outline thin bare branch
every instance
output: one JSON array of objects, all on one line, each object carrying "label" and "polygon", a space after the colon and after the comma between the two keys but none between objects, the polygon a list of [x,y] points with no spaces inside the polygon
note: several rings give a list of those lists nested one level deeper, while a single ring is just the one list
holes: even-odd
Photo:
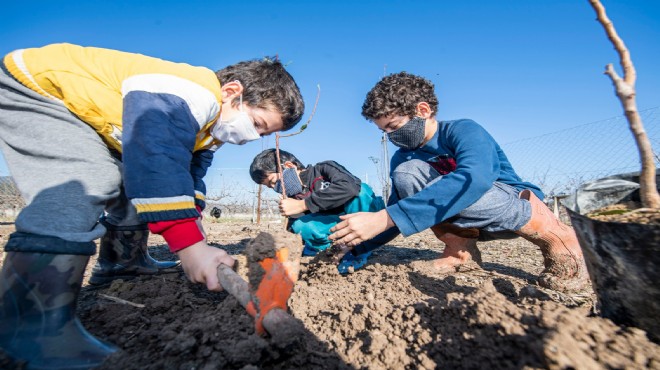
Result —
[{"label": "thin bare branch", "polygon": [[276,154],[277,170],[280,180],[280,185],[282,189],[282,194],[283,198],[287,198],[285,186],[282,174],[283,172],[280,157],[279,141],[280,137],[279,133],[277,134],[276,135]]},{"label": "thin bare branch", "polygon": [[[317,106],[319,101],[321,89],[320,88],[320,84],[317,84],[317,93],[316,100],[309,118],[305,124],[301,126],[299,131],[291,134],[283,135],[276,133],[276,151],[277,169],[280,180],[280,184],[282,191],[282,195],[283,199],[287,199],[286,189],[284,181],[282,174],[282,166],[280,158],[280,150],[279,141],[281,137],[289,137],[297,135],[303,132],[307,128],[315,114]],[[287,217],[285,216],[283,225],[286,229],[287,221]]]},{"label": "thin bare branch", "polygon": [[612,81],[614,85],[616,94],[622,102],[635,96],[635,91],[634,86],[628,83],[618,75],[610,62],[606,67],[604,74],[608,75]]},{"label": "thin bare branch", "polygon": [[307,128],[315,114],[316,109],[319,101],[321,90],[320,85],[317,85],[317,94],[314,106],[310,115],[310,116],[305,124],[301,126],[301,129],[297,132],[289,134],[284,135],[280,135],[278,134],[279,137],[288,137],[297,135],[301,133]]},{"label": "thin bare branch", "polygon": [[[280,158],[280,151],[279,142],[280,136],[278,132],[276,135],[276,153],[277,169],[280,181],[282,200],[287,198],[285,182],[283,177],[283,173],[282,166]],[[288,222],[288,217],[284,216],[283,224],[283,228],[286,230]]]},{"label": "thin bare branch", "polygon": [[606,14],[604,6],[600,2],[599,0],[589,0],[593,8],[596,12],[598,21],[603,27],[609,39],[620,57],[620,63],[624,73],[624,78],[625,82],[631,85],[634,85],[636,80],[636,72],[632,62],[630,54],[622,39],[620,38],[615,29],[613,24]]},{"label": "thin bare branch", "polygon": [[132,306],[139,308],[144,308],[145,306],[144,304],[140,304],[131,302],[120,298],[100,293],[98,295],[109,300],[122,304],[124,304]]},{"label": "thin bare branch", "polygon": [[[282,177],[282,171],[280,158],[280,154],[279,139],[282,137],[290,137],[302,133],[307,127],[310,123],[315,114],[318,104],[321,90],[319,85],[317,85],[317,93],[316,100],[309,118],[308,118],[307,122],[303,125],[299,131],[291,134],[283,135],[276,133],[276,149],[277,169],[281,179]],[[285,185],[283,180],[281,180],[282,194],[284,198],[287,198],[286,193]]]}]

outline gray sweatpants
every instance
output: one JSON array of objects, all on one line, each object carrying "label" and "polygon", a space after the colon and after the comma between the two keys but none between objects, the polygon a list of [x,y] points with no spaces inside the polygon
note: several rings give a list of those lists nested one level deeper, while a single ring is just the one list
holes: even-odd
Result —
[{"label": "gray sweatpants", "polygon": [[[495,182],[493,186],[478,200],[447,221],[464,228],[476,228],[489,233],[494,233],[512,231],[517,231],[531,219],[531,206],[529,202],[518,197],[519,190],[504,183]],[[443,177],[433,167],[426,162],[416,159],[401,163],[392,173],[393,185],[400,200],[420,191],[434,182],[438,181]]]},{"label": "gray sweatpants", "polygon": [[58,102],[40,95],[24,86],[11,77],[3,67],[0,71],[0,146],[11,174],[27,205],[16,218],[16,233],[12,234],[5,250],[10,251],[20,251],[91,255],[95,253],[94,240],[102,236],[106,230],[98,221],[106,208],[116,216],[115,225],[139,224],[134,210],[122,192],[121,162],[112,156],[108,148],[94,129],[74,115],[64,106]]}]

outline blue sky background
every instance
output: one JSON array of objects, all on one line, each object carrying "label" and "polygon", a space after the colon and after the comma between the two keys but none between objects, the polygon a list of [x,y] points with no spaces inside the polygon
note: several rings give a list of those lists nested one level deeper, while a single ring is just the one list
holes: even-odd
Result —
[{"label": "blue sky background", "polygon": [[[377,179],[376,169],[369,156],[380,156],[380,134],[376,127],[362,118],[360,112],[366,93],[386,73],[405,71],[424,76],[434,82],[440,103],[438,119],[472,118],[483,125],[502,144],[565,129],[623,114],[603,67],[613,62],[619,71],[618,58],[587,0],[423,1],[196,1],[138,1],[25,1],[4,3],[0,18],[0,53],[58,42],[118,49],[216,69],[244,60],[277,54],[297,81],[307,104],[306,120],[314,103],[317,83],[322,91],[316,115],[304,134],[282,140],[281,147],[294,153],[306,164],[333,158],[364,180],[367,175],[372,183]],[[637,101],[640,109],[660,106],[660,0],[602,0],[611,19],[630,51],[638,74]],[[227,182],[248,180],[247,169],[252,159],[262,148],[274,146],[274,136],[242,146],[227,145],[219,150],[207,180],[211,191]],[[2,164],[0,174],[8,174]]]}]

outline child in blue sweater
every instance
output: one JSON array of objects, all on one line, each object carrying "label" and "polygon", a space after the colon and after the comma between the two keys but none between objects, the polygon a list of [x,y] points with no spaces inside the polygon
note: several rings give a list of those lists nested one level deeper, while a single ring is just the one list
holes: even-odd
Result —
[{"label": "child in blue sweater", "polygon": [[513,232],[537,245],[543,253],[545,268],[538,279],[541,286],[562,291],[582,290],[589,282],[583,255],[573,229],[559,221],[541,200],[544,196],[538,186],[521,180],[499,145],[483,127],[469,119],[437,121],[438,103],[432,82],[421,77],[402,72],[385,77],[368,93],[361,114],[388,135],[389,140],[398,147],[391,160],[393,190],[386,209],[373,213],[360,213],[342,216],[342,221],[332,229],[331,240],[360,250],[359,244],[375,237],[387,240],[400,233],[406,236],[431,228],[437,238],[445,243],[445,249],[441,257],[432,264],[439,272],[453,272],[459,266],[471,261],[482,263],[476,240]]},{"label": "child in blue sweater", "polygon": [[[328,238],[331,228],[339,222],[341,215],[363,212],[374,212],[384,209],[384,203],[381,197],[375,195],[370,186],[364,183],[335,161],[324,161],[313,165],[305,166],[291,153],[280,149],[280,159],[283,169],[281,179],[277,169],[277,161],[275,149],[267,149],[256,156],[250,167],[251,178],[257,183],[269,187],[282,194],[282,179],[287,197],[280,200],[280,212],[289,218],[288,230],[301,235],[304,245],[303,255],[311,256],[330,247],[331,242]],[[371,251],[362,253],[346,253],[338,264],[338,271],[343,274],[347,273],[351,267],[355,270],[365,265]]]}]

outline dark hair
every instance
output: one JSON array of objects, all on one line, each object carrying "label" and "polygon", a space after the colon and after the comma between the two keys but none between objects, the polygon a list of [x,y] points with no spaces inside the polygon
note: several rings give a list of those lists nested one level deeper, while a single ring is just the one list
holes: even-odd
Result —
[{"label": "dark hair", "polygon": [[[256,183],[261,184],[267,177],[271,173],[277,173],[277,164],[276,149],[267,149],[256,155],[250,166],[249,172],[251,177]],[[280,149],[280,160],[282,164],[288,161],[292,162],[300,171],[306,167],[292,154]]]},{"label": "dark hair", "polygon": [[[274,107],[282,116],[284,127],[283,131],[289,130],[299,122],[304,112],[304,103],[298,86],[293,78],[285,69],[281,62],[275,58],[266,57],[258,60],[243,61],[226,67],[216,72],[216,75],[222,85],[238,79],[244,88],[242,100],[250,106],[265,109]],[[231,103],[234,107],[239,103],[236,97]]]},{"label": "dark hair", "polygon": [[434,115],[437,113],[438,101],[434,91],[434,85],[429,80],[404,72],[389,75],[380,80],[368,93],[362,107],[362,115],[369,120],[373,120],[388,116],[392,114],[411,117],[415,116],[417,104],[421,102],[427,102],[432,110]]}]

